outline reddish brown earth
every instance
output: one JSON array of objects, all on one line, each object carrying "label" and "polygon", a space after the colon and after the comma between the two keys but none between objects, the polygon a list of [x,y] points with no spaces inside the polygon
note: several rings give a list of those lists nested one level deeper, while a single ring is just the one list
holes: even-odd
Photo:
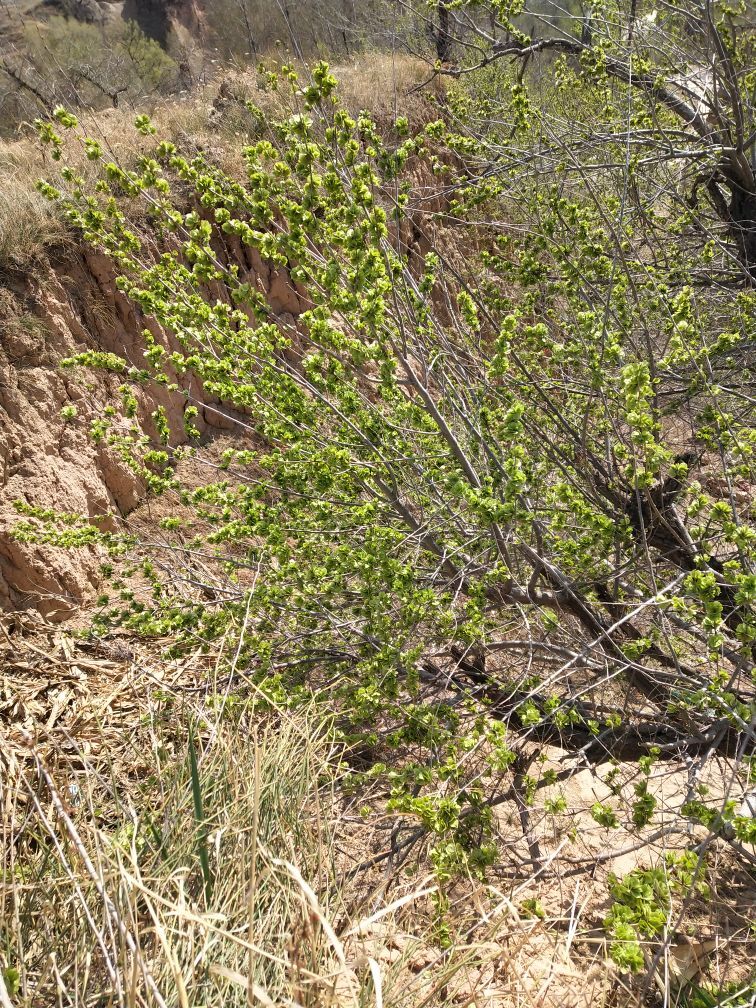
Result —
[{"label": "reddish brown earth", "polygon": [[[104,256],[90,249],[75,248],[54,252],[31,271],[2,279],[0,302],[0,610],[36,609],[51,618],[63,618],[97,592],[100,558],[94,550],[72,550],[18,542],[11,532],[20,519],[14,502],[99,518],[98,527],[111,530],[145,498],[145,486],[111,448],[94,444],[88,429],[108,403],[118,403],[121,377],[83,368],[61,369],[60,360],[89,348],[112,352],[141,367],[144,347],[142,332],[149,323],[115,288],[113,267]],[[280,321],[291,324],[302,306],[286,275],[270,269],[248,250],[225,248],[225,254],[241,264],[247,280],[265,292]],[[138,420],[146,434],[152,434],[150,412],[162,405],[176,440],[182,439],[185,395],[154,386],[133,389],[139,402]],[[230,424],[207,400],[196,422],[205,442]],[[151,323],[150,328],[164,345],[172,343],[167,334]],[[60,412],[73,405],[76,417],[67,421]]]}]

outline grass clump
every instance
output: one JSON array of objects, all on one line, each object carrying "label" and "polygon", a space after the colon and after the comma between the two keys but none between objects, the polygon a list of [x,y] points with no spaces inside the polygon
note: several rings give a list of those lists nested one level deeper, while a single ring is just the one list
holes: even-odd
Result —
[{"label": "grass clump", "polygon": [[61,995],[68,1004],[247,1005],[251,996],[263,1004],[294,995],[300,1004],[319,1004],[343,973],[345,983],[355,983],[327,918],[342,910],[340,890],[332,885],[336,853],[333,846],[334,787],[339,775],[326,723],[313,714],[253,727],[185,704],[151,703],[132,744],[146,753],[141,767],[112,764],[110,777],[90,772],[86,762],[63,782],[34,751],[17,775],[4,773],[4,798],[16,811],[4,846],[2,947],[6,988],[14,989],[19,1005],[52,1004]]},{"label": "grass clump", "polygon": [[65,234],[64,224],[59,218],[55,211],[43,197],[23,181],[9,179],[0,191],[0,270],[13,270],[26,269],[52,245],[61,241]]}]

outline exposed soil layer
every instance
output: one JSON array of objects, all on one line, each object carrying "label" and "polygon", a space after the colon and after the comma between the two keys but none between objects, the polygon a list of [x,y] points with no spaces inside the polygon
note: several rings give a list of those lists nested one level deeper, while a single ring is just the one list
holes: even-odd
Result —
[{"label": "exposed soil layer", "polygon": [[[112,447],[94,444],[89,428],[108,403],[119,403],[121,376],[83,368],[62,369],[60,361],[90,348],[114,353],[143,368],[144,330],[149,327],[162,344],[171,347],[172,340],[116,290],[113,266],[105,256],[88,248],[53,249],[47,259],[22,275],[4,276],[0,296],[0,610],[37,609],[50,618],[63,618],[93,596],[98,586],[101,559],[93,549],[66,549],[20,542],[11,532],[20,519],[16,503],[97,518],[99,529],[111,530],[145,498],[145,487]],[[239,265],[246,279],[265,293],[275,314],[290,325],[302,306],[286,275],[268,268],[258,256],[240,248],[218,250]],[[150,415],[159,405],[164,409],[176,443],[182,439],[186,395],[152,384],[132,389],[138,401],[137,421],[146,435],[155,436]],[[217,411],[218,401],[206,398],[195,382],[191,392],[202,407],[196,424],[205,442],[229,425],[227,417]]]}]

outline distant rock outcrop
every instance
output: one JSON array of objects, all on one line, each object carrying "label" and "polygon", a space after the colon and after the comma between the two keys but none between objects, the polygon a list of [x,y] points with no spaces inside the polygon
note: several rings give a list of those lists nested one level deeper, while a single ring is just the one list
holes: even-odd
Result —
[{"label": "distant rock outcrop", "polygon": [[206,37],[206,27],[203,0],[43,0],[37,9],[40,12],[55,13],[87,23],[96,24],[119,18],[136,22],[145,34],[166,48],[172,36],[184,43],[192,39],[201,43]]},{"label": "distant rock outcrop", "polygon": [[191,39],[202,42],[206,34],[206,25],[201,0],[123,0],[121,16],[127,20],[134,20],[146,35],[156,41],[165,48],[172,33],[183,43]]},{"label": "distant rock outcrop", "polygon": [[106,16],[104,5],[97,0],[43,0],[35,12],[52,13],[74,18],[85,23],[102,23]]}]

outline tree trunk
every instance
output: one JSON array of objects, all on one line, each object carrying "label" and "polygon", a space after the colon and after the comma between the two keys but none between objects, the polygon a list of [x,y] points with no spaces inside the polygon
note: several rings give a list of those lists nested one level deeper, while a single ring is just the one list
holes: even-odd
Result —
[{"label": "tree trunk", "polygon": [[753,187],[750,191],[735,185],[731,185],[731,201],[728,208],[729,228],[738,249],[738,256],[752,283],[756,284],[756,180]]},{"label": "tree trunk", "polygon": [[447,0],[440,0],[438,7],[438,26],[435,38],[437,58],[442,63],[448,63],[450,59],[452,42],[450,31],[450,23],[451,17],[448,5]]}]

